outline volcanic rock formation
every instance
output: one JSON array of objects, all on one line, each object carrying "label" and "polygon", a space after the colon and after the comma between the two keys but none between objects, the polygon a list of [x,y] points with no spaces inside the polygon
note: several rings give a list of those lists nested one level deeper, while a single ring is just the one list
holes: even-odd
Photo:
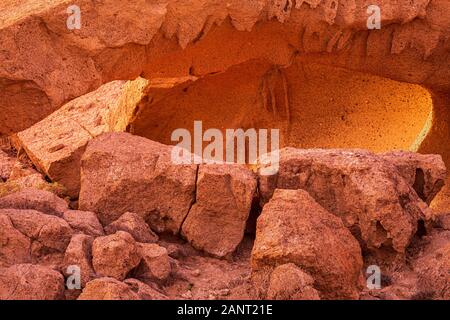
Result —
[{"label": "volcanic rock formation", "polygon": [[[2,0],[0,10],[0,299],[443,299],[450,299],[450,176],[446,169],[450,164],[450,2],[446,0],[379,0],[381,29],[368,29],[367,0],[228,0],[87,1]],[[177,164],[172,161],[174,130],[182,128],[192,132],[194,121],[202,121],[203,129],[280,129],[279,171],[269,176],[262,173],[268,165],[262,161],[248,165],[217,162]],[[373,289],[363,280],[370,265],[381,267],[382,287]],[[81,28],[68,28],[71,4],[80,7]],[[189,150],[188,158],[196,159],[198,150]]]}]

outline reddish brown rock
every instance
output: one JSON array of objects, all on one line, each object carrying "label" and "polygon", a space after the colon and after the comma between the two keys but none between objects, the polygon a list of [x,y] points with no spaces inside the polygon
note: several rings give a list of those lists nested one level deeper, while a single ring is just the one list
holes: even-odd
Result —
[{"label": "reddish brown rock", "polygon": [[314,277],[315,287],[319,291],[322,298],[335,299],[356,299],[360,288],[362,273],[362,261],[361,250],[357,241],[343,224],[341,220],[325,210],[304,190],[286,190],[276,189],[272,198],[264,207],[261,215],[258,219],[256,237],[252,255],[252,266],[255,274],[267,268],[288,263],[293,263]]},{"label": "reddish brown rock", "polygon": [[219,257],[223,257],[233,252],[242,240],[249,215],[252,202],[256,189],[256,180],[252,172],[243,166],[235,165],[209,164],[200,166],[198,175],[197,184],[196,200],[189,213],[182,227],[182,234],[194,247]]},{"label": "reddish brown rock", "polygon": [[139,243],[139,251],[142,258],[141,263],[136,271],[137,277],[151,280],[164,281],[168,279],[171,273],[171,266],[169,256],[167,250],[163,247],[156,244]]},{"label": "reddish brown rock", "polygon": [[[45,214],[32,210],[0,209],[0,216],[8,216],[15,229],[31,240],[31,258],[33,263],[39,263],[51,266],[57,266],[62,261],[64,253],[71,239],[73,231],[65,220],[58,217]],[[26,241],[22,244],[26,245]]]},{"label": "reddish brown rock", "polygon": [[78,298],[78,300],[140,300],[138,294],[133,291],[128,285],[113,278],[109,278],[101,278],[88,282],[82,292]]},{"label": "reddish brown rock", "polygon": [[116,278],[116,279],[121,280],[125,279],[128,273],[138,265],[141,260],[141,256],[136,242],[130,234],[122,231],[119,231],[113,235],[110,235],[96,238],[93,243],[92,248],[92,254],[93,258],[92,262],[94,270],[99,276]]},{"label": "reddish brown rock", "polygon": [[419,290],[430,299],[437,299],[450,300],[450,242],[434,250],[430,250],[417,260],[414,263],[414,271],[417,272],[419,278],[418,283]]},{"label": "reddish brown rock", "polygon": [[152,243],[158,241],[158,237],[150,228],[145,221],[139,214],[127,212],[118,219],[105,227],[106,234],[113,234],[120,230],[127,232],[132,235],[135,240],[139,242],[146,243]]},{"label": "reddish brown rock", "polygon": [[12,168],[13,168],[15,161],[14,159],[9,156],[4,152],[0,149],[0,182],[8,180],[10,176]]},{"label": "reddish brown rock", "polygon": [[16,264],[27,263],[31,263],[31,253],[30,255],[31,243],[30,239],[14,227],[9,217],[4,214],[0,214],[0,267],[7,267]]},{"label": "reddish brown rock", "polygon": [[168,300],[168,297],[165,295],[159,290],[136,279],[131,278],[129,279],[124,280],[124,283],[128,285],[142,300]]},{"label": "reddish brown rock", "polygon": [[92,266],[92,245],[94,238],[90,236],[82,234],[75,234],[72,238],[67,248],[65,253],[61,271],[67,277],[73,274],[70,267],[76,266],[79,269],[81,277],[81,288],[85,287],[86,283],[87,283],[95,278],[95,273]]},{"label": "reddish brown rock", "polygon": [[54,194],[48,191],[33,189],[24,189],[22,191],[8,195],[4,197],[0,198],[0,209],[24,209],[35,210],[51,215],[62,217],[64,212],[68,209],[68,204],[62,199],[58,197]]},{"label": "reddish brown rock", "polygon": [[383,159],[388,161],[394,165],[405,180],[413,187],[420,198],[429,205],[444,185],[447,175],[446,167],[441,155],[422,154],[411,152],[394,151],[378,155]]},{"label": "reddish brown rock", "polygon": [[172,163],[171,156],[172,148],[150,140],[125,133],[108,133],[95,139],[89,143],[81,163],[81,189],[79,203],[80,209],[96,212],[104,225],[116,221],[124,212],[133,212],[142,216],[156,232],[168,231],[178,233],[182,223],[185,218],[194,199],[196,169],[196,165],[176,165]]},{"label": "reddish brown rock", "polygon": [[445,230],[450,230],[450,213],[446,214],[443,214],[438,216],[437,222],[437,226]]},{"label": "reddish brown rock", "polygon": [[272,300],[320,300],[319,293],[313,288],[314,280],[311,276],[304,272],[293,263],[281,265],[274,269],[270,276],[270,280],[267,292],[267,299]]},{"label": "reddish brown rock", "polygon": [[66,188],[69,195],[74,197],[78,195],[80,186],[80,160],[88,142],[104,132],[121,131],[125,130],[147,83],[143,78],[132,82],[122,81],[116,81],[106,84],[93,92],[73,100],[37,124],[21,132],[17,136],[19,144],[27,153],[37,167],[54,181],[58,182]]},{"label": "reddish brown rock", "polygon": [[59,300],[63,298],[64,294],[64,278],[60,273],[49,268],[43,266],[27,264],[18,264],[8,268],[0,269],[0,300]]},{"label": "reddish brown rock", "polygon": [[268,200],[276,188],[289,189],[304,189],[323,207],[340,218],[369,249],[376,250],[382,246],[393,249],[399,253],[403,253],[417,231],[420,220],[425,221],[433,219],[433,214],[426,204],[418,196],[393,165],[370,152],[359,150],[333,150],[315,149],[305,150],[290,148],[280,150],[280,160],[278,173],[272,176],[260,176],[260,192],[264,203]]},{"label": "reddish brown rock", "polygon": [[67,221],[75,233],[80,233],[88,235],[95,237],[102,236],[104,235],[104,231],[102,226],[99,221],[96,214],[92,212],[75,210],[68,210],[64,212],[63,219]]}]

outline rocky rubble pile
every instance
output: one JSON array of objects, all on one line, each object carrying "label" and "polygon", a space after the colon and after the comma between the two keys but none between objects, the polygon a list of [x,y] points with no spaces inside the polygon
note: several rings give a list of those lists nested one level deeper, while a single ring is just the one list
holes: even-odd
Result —
[{"label": "rocky rubble pile", "polygon": [[[437,216],[427,205],[442,187],[447,172],[440,156],[401,152],[377,155],[363,150],[305,150],[289,148],[280,151],[280,171],[274,176],[265,176],[245,166],[224,164],[176,165],[170,159],[172,147],[126,133],[104,133],[89,140],[80,161],[79,200],[70,202],[49,191],[22,185],[0,197],[0,299],[168,299],[225,298],[300,299],[450,299],[450,232],[448,215]],[[375,264],[381,267],[384,281],[382,289],[368,289],[365,280],[367,266]],[[16,160],[4,152],[0,159],[3,184],[9,184]],[[255,231],[249,227],[254,216],[258,216]]]}]

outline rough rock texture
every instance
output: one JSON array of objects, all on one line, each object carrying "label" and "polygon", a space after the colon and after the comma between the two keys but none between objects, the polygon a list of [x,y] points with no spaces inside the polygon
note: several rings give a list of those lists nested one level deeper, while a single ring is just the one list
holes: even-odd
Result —
[{"label": "rough rock texture", "polygon": [[95,273],[92,266],[92,245],[94,238],[90,236],[81,234],[75,234],[72,238],[67,248],[65,253],[64,258],[62,265],[61,272],[67,276],[72,275],[73,270],[68,269],[71,266],[76,266],[80,268],[81,280],[81,287],[84,288],[87,283],[95,278]]},{"label": "rough rock texture", "polygon": [[266,272],[265,268],[271,268],[288,263],[293,263],[314,277],[315,283],[314,287],[319,291],[322,298],[328,298],[353,299],[357,298],[362,275],[361,271],[363,265],[360,246],[357,241],[345,227],[340,219],[325,210],[304,190],[285,190],[277,189],[269,203],[265,205],[257,223],[257,227],[255,243],[252,253],[252,265],[254,273]]},{"label": "rough rock texture", "polygon": [[99,276],[112,277],[120,280],[124,280],[129,272],[137,266],[141,260],[139,249],[135,241],[131,235],[123,231],[119,231],[113,235],[110,235],[96,238],[93,243],[92,248],[92,254],[93,258],[92,262],[94,270]]},{"label": "rough rock texture", "polygon": [[437,223],[438,227],[442,228],[446,230],[450,230],[450,213],[442,215],[441,214],[438,218],[438,222]]},{"label": "rough rock texture", "polygon": [[267,299],[274,300],[320,300],[319,292],[313,288],[314,279],[309,275],[304,272],[293,263],[281,265],[274,269],[270,276],[270,280],[267,292]]},{"label": "rough rock texture", "polygon": [[[67,222],[60,218],[31,210],[0,209],[0,214],[2,225],[6,227],[2,232],[2,247],[0,250],[1,256],[13,251],[15,256],[11,262],[18,263],[27,263],[25,262],[39,263],[52,266],[58,266],[61,262],[65,251],[70,241],[73,232]],[[23,236],[18,235],[19,231]],[[8,265],[8,258],[5,263]]]},{"label": "rough rock texture", "polygon": [[138,101],[140,100],[147,81],[138,78],[135,82],[117,81],[106,84],[95,91],[70,102],[40,122],[18,134],[17,139],[20,145],[27,153],[37,167],[51,179],[63,185],[70,196],[77,196],[79,192],[80,168],[80,160],[88,142],[97,136],[105,132],[118,131],[125,131],[129,122],[132,118]]},{"label": "rough rock texture", "polygon": [[15,264],[26,263],[31,262],[30,247],[31,249],[31,242],[30,238],[26,236],[16,229],[8,216],[4,214],[0,214],[0,267],[10,266]]},{"label": "rough rock texture", "polygon": [[146,243],[150,243],[158,241],[158,236],[152,231],[145,221],[139,214],[133,213],[128,212],[123,214],[120,218],[105,227],[106,234],[113,234],[120,230],[127,232],[132,235],[135,240],[139,242]]},{"label": "rough rock texture", "polygon": [[33,189],[25,189],[21,191],[1,198],[0,199],[0,209],[23,209],[34,210],[42,212],[51,215],[62,217],[65,211],[68,210],[68,205],[65,201],[54,194],[48,191]]},{"label": "rough rock texture", "polygon": [[429,204],[435,197],[445,184],[445,180],[447,175],[447,171],[444,163],[440,155],[426,155],[410,152],[400,152],[390,152],[379,155],[381,158],[388,161],[394,165],[405,180],[411,185],[422,200]]},{"label": "rough rock texture", "polygon": [[329,150],[315,149],[305,150],[286,148],[280,151],[279,171],[276,175],[268,176],[260,176],[260,192],[264,203],[270,198],[275,188],[290,189],[303,189],[308,191],[315,200],[330,212],[340,217],[346,226],[350,228],[363,242],[370,249],[376,249],[382,246],[391,248],[402,254],[417,231],[419,220],[428,220],[433,218],[432,212],[400,174],[393,165],[369,152],[360,150]]},{"label": "rough rock texture", "polygon": [[113,222],[126,212],[133,212],[142,216],[156,232],[168,231],[178,233],[182,223],[186,216],[194,198],[196,169],[196,165],[174,165],[171,160],[171,152],[172,148],[143,138],[124,133],[109,133],[101,136],[89,143],[81,163],[81,187],[79,203],[80,209],[96,212],[104,225]]},{"label": "rough rock texture", "polygon": [[166,248],[160,246],[156,244],[138,243],[140,255],[142,256],[142,260],[140,265],[136,271],[136,274],[141,278],[147,279],[151,280],[164,281],[168,279],[171,273],[171,268],[170,259]]},{"label": "rough rock texture", "polygon": [[102,226],[98,219],[96,214],[92,212],[75,210],[66,210],[63,215],[63,219],[67,221],[75,233],[79,233],[89,235],[95,237],[102,236],[105,234]]},{"label": "rough rock texture", "polygon": [[18,264],[7,268],[0,269],[0,300],[58,300],[63,298],[64,288],[64,277],[58,272],[43,266],[28,264]]},{"label": "rough rock texture", "polygon": [[3,182],[9,179],[11,172],[15,162],[13,158],[12,158],[2,151],[0,149],[0,182]]},{"label": "rough rock texture", "polygon": [[124,279],[124,283],[128,285],[142,300],[166,300],[169,298],[155,288],[140,281],[136,279],[130,278],[125,280]]},{"label": "rough rock texture", "polygon": [[138,294],[133,291],[128,285],[113,278],[101,278],[88,282],[86,286],[78,298],[78,300],[140,300]]},{"label": "rough rock texture", "polygon": [[418,273],[419,283],[418,285],[421,291],[427,293],[428,297],[434,299],[450,300],[450,242],[446,242],[448,243],[435,250],[429,250],[432,252],[427,252],[414,263],[414,270]]},{"label": "rough rock texture", "polygon": [[252,202],[256,189],[256,180],[252,172],[243,166],[233,165],[200,165],[197,181],[196,199],[182,227],[182,234],[194,247],[219,257],[223,257],[233,252],[242,240],[249,215]]}]

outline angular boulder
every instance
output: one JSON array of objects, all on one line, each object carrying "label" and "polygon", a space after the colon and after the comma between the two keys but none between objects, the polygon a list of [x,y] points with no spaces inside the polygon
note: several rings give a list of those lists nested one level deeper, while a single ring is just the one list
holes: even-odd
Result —
[{"label": "angular boulder", "polygon": [[65,201],[49,191],[34,189],[29,188],[0,198],[0,209],[11,209],[34,210],[51,215],[62,217],[65,211],[68,210],[68,205]]},{"label": "angular boulder", "polygon": [[136,275],[140,278],[148,279],[149,280],[164,281],[168,279],[171,273],[171,268],[170,259],[166,248],[160,246],[156,244],[142,243],[138,243],[139,251],[142,258],[141,264],[139,266],[136,271]]},{"label": "angular boulder", "polygon": [[393,164],[401,175],[414,189],[421,199],[429,205],[444,185],[447,177],[447,170],[441,155],[425,154],[421,154],[412,152],[396,151],[385,153],[378,155],[383,159]]},{"label": "angular boulder", "polygon": [[113,278],[104,277],[90,281],[86,285],[82,292],[78,298],[78,300],[141,300],[137,293],[134,292],[128,285]]},{"label": "angular boulder", "polygon": [[287,189],[305,189],[322,206],[330,212],[341,218],[344,223],[369,250],[376,250],[381,247],[393,248],[395,252],[403,254],[406,248],[417,231],[420,221],[427,221],[433,219],[433,213],[428,207],[418,196],[412,187],[398,172],[395,166],[370,152],[361,150],[345,150],[303,149],[285,148],[280,151],[279,170],[277,174],[270,176],[260,175],[259,186],[263,203],[268,201],[276,188]]},{"label": "angular boulder", "polygon": [[[17,245],[16,249],[18,253],[23,252],[28,249],[31,255],[31,262],[45,264],[51,266],[58,266],[61,261],[72,236],[73,232],[68,223],[64,220],[55,216],[48,215],[37,211],[31,210],[0,209],[0,216],[3,216],[2,221],[7,221],[4,217],[8,217],[13,227],[30,240],[32,246],[22,237],[18,240],[6,243],[2,251],[12,249]],[[27,256],[18,254],[16,258],[21,256],[27,260],[21,262],[29,261]]]},{"label": "angular boulder", "polygon": [[96,238],[93,243],[92,248],[92,264],[95,271],[99,276],[110,277],[120,280],[124,280],[129,272],[136,267],[137,267],[141,260],[141,256],[136,242],[130,234],[122,231],[119,231],[113,235],[110,235]]},{"label": "angular boulder", "polygon": [[28,264],[18,264],[8,268],[0,269],[0,300],[61,300],[64,296],[64,277],[58,272],[44,266]]},{"label": "angular boulder", "polygon": [[200,166],[198,174],[196,199],[182,227],[182,235],[196,248],[218,257],[223,257],[233,252],[242,240],[249,215],[253,198],[256,191],[256,179],[253,173],[244,166],[224,164],[207,164]]},{"label": "angular boulder", "polygon": [[88,235],[95,237],[102,236],[105,234],[102,226],[98,219],[96,214],[92,212],[87,211],[71,210],[66,210],[63,215],[63,219],[67,221],[75,233],[80,233]]},{"label": "angular boulder", "polygon": [[148,82],[140,78],[134,81],[114,81],[106,84],[95,91],[75,99],[68,103],[40,122],[17,134],[18,143],[26,152],[35,165],[51,179],[61,184],[66,188],[69,195],[74,197],[78,195],[80,186],[80,160],[88,142],[97,136],[105,132],[120,131],[125,131],[129,121],[132,117],[137,104],[140,100]]},{"label": "angular boulder", "polygon": [[314,287],[319,291],[322,298],[331,299],[357,299],[362,277],[361,272],[363,265],[361,250],[357,241],[339,218],[330,213],[322,207],[304,190],[286,190],[276,189],[272,198],[265,206],[257,222],[256,238],[252,253],[252,266],[255,277],[260,272],[267,273],[267,269],[273,268],[291,262],[315,278]]},{"label": "angular boulder", "polygon": [[172,148],[153,141],[126,133],[109,133],[100,136],[89,143],[81,163],[81,187],[79,203],[80,210],[92,211],[97,213],[101,222],[106,225],[116,220],[125,212],[133,212],[142,216],[156,232],[168,231],[174,233],[178,233],[183,222],[194,199],[197,165],[178,165],[173,163],[171,157]]},{"label": "angular boulder", "polygon": [[135,240],[139,242],[146,243],[152,243],[158,241],[158,236],[153,232],[145,221],[139,214],[133,213],[128,212],[123,214],[120,218],[105,227],[106,234],[113,234],[120,230],[127,232],[132,235]]}]

